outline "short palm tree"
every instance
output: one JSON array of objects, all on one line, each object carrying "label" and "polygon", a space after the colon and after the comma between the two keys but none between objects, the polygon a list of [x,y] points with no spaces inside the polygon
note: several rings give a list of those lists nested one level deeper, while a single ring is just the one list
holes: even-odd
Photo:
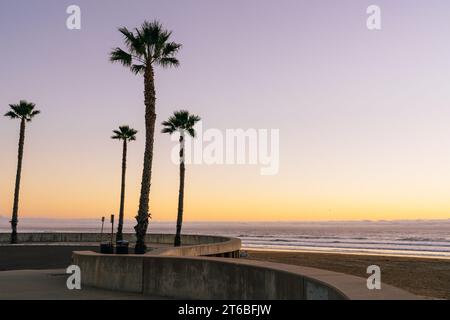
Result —
[{"label": "short palm tree", "polygon": [[11,110],[6,113],[5,116],[14,119],[20,119],[20,131],[18,147],[18,159],[16,177],[15,184],[14,199],[12,216],[11,223],[12,231],[10,241],[13,245],[17,243],[17,229],[18,219],[19,199],[22,165],[25,135],[26,123],[31,121],[34,116],[38,115],[41,111],[35,110],[35,104],[26,101],[26,100],[22,100],[17,104],[10,104],[9,106]]},{"label": "short palm tree", "polygon": [[145,21],[140,28],[131,31],[124,27],[118,29],[123,36],[126,49],[116,48],[110,53],[110,58],[111,62],[119,62],[124,66],[131,69],[132,73],[143,75],[144,80],[145,126],[146,130],[145,141],[145,148],[142,179],[138,213],[136,217],[137,223],[135,227],[137,242],[136,240],[135,253],[142,254],[146,252],[145,237],[148,226],[148,221],[150,217],[149,208],[149,198],[151,182],[153,152],[154,136],[156,117],[155,105],[156,103],[156,97],[154,81],[154,66],[160,66],[164,68],[169,67],[176,67],[180,64],[176,57],[177,53],[181,47],[181,44],[169,41],[171,36],[171,32],[164,29],[158,21],[149,22]]},{"label": "short palm tree", "polygon": [[185,135],[187,134],[194,138],[196,134],[194,127],[197,122],[201,120],[199,116],[189,114],[189,112],[185,110],[177,111],[167,120],[162,123],[163,126],[162,133],[167,133],[172,134],[176,132],[180,133],[179,143],[180,141],[180,165],[179,169],[180,181],[179,187],[178,210],[176,230],[176,234],[174,244],[176,246],[181,246],[181,231],[183,218],[184,196],[185,172]]},{"label": "short palm tree", "polygon": [[123,230],[124,212],[125,190],[126,167],[127,151],[127,143],[131,141],[135,141],[136,139],[137,130],[133,129],[126,125],[124,126],[120,126],[118,130],[113,130],[114,135],[110,138],[123,141],[122,166],[121,188],[120,203],[119,217],[118,228],[116,236],[116,242],[123,240]]}]

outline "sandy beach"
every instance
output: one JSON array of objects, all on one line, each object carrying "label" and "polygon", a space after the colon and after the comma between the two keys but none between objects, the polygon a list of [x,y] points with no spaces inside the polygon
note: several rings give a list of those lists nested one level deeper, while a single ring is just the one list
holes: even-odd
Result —
[{"label": "sandy beach", "polygon": [[318,268],[355,275],[361,277],[367,277],[366,268],[370,265],[376,265],[380,266],[382,274],[381,279],[383,283],[390,284],[408,291],[415,294],[428,297],[444,299],[450,299],[450,260],[426,258],[362,255],[298,252],[256,251],[248,250],[249,257],[245,259],[260,260]]}]

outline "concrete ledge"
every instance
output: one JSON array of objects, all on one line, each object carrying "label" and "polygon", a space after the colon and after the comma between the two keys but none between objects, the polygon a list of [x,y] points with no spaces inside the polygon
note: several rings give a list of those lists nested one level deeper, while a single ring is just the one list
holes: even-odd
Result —
[{"label": "concrete ledge", "polygon": [[[35,243],[69,243],[74,242],[79,243],[88,242],[92,243],[101,241],[101,233],[48,233],[18,233],[18,244]],[[224,242],[229,240],[230,238],[220,236],[198,235],[182,235],[182,241],[183,245],[191,245],[213,243]],[[146,234],[146,242],[151,243],[168,244],[172,245],[174,242],[174,234]],[[10,240],[10,233],[0,233],[0,244],[9,244]],[[133,243],[136,241],[135,234],[126,233],[123,239]],[[108,233],[103,235],[103,240],[108,241],[109,237]]]},{"label": "concrete ledge", "polygon": [[140,292],[146,295],[150,295],[174,298],[195,299],[263,299],[325,300],[348,299],[418,299],[418,297],[397,288],[383,284],[382,289],[373,291],[367,289],[365,279],[343,274],[318,269],[258,261],[214,258],[188,257],[179,257],[150,255],[138,256],[134,255],[122,256],[112,255],[108,256],[89,252],[73,252],[73,262],[81,267],[83,285],[129,292]]},{"label": "concrete ledge", "polygon": [[[151,253],[155,255],[172,256],[210,256],[233,257],[239,257],[239,252],[241,248],[241,239],[220,236],[198,235],[182,235],[182,247],[173,248],[174,234],[147,234],[146,239],[148,244],[168,245],[165,247],[153,249]],[[101,235],[97,233],[20,233],[18,236],[19,244],[22,245],[48,244],[52,245],[70,245],[75,243],[81,245],[88,243],[92,245],[101,241]],[[10,235],[6,233],[0,233],[0,243],[4,246],[8,246],[10,239]],[[134,243],[135,239],[135,234],[124,234],[124,239]],[[107,236],[104,236],[103,240],[107,240]]]},{"label": "concrete ledge", "polygon": [[207,243],[199,243],[191,245],[184,245],[180,247],[165,247],[156,249],[150,253],[154,255],[167,256],[217,256],[233,258],[238,258],[241,247],[241,240],[237,238],[218,238],[219,241]]}]

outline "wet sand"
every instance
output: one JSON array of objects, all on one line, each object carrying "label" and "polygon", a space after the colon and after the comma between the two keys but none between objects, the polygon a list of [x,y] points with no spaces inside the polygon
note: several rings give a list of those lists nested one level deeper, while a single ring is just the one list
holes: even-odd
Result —
[{"label": "wet sand", "polygon": [[382,283],[390,284],[421,296],[444,299],[450,299],[450,260],[425,258],[361,255],[336,254],[324,253],[296,252],[258,251],[247,250],[249,256],[245,259],[249,259],[267,261],[311,267],[349,274],[367,278],[366,270],[369,265],[378,265],[381,269],[381,279]]}]

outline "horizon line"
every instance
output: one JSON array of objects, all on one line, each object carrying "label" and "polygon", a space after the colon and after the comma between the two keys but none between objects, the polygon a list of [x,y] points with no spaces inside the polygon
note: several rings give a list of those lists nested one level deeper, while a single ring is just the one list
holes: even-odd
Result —
[{"label": "horizon line", "polygon": [[[185,223],[263,223],[267,222],[272,223],[278,223],[301,222],[307,223],[330,222],[404,222],[427,221],[429,222],[450,221],[450,218],[445,218],[439,219],[435,218],[425,219],[419,218],[421,219],[345,219],[341,220],[339,219],[317,220],[308,219],[288,220],[186,220]],[[22,217],[21,220],[42,220],[65,221],[97,221],[101,219],[95,218],[65,218],[43,217]],[[152,222],[159,223],[173,223],[175,219],[173,220],[154,220],[148,223],[151,224]],[[10,218],[4,216],[0,216],[0,220],[9,220]],[[135,222],[135,219],[125,219],[124,222]],[[105,218],[109,218],[106,215]]]}]

